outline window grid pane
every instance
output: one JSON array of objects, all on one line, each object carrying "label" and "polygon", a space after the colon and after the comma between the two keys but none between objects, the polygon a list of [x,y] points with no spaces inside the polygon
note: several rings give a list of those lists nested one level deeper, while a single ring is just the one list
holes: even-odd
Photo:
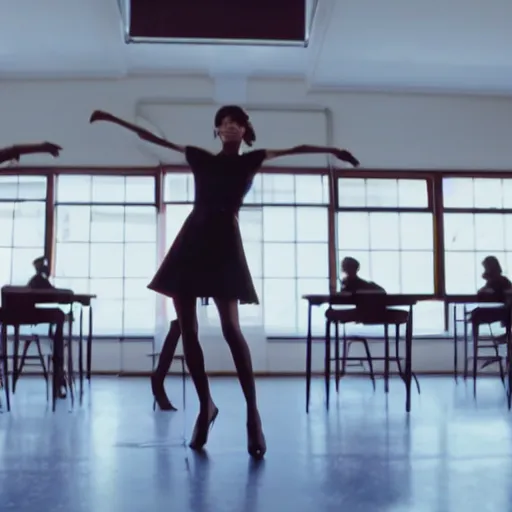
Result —
[{"label": "window grid pane", "polygon": [[[154,334],[154,295],[145,288],[156,267],[157,240],[155,198],[155,177],[148,176],[58,175],[55,238],[56,286],[97,293],[99,298],[94,331],[98,334]],[[248,261],[260,297],[267,330],[294,333],[304,331],[303,293],[328,290],[327,217],[328,191],[326,176],[314,175],[263,174],[255,176],[253,188],[246,199],[247,207],[241,212],[240,223]],[[391,290],[403,293],[433,293],[433,217],[429,212],[408,213],[399,209],[428,208],[427,181],[422,179],[339,178],[340,207],[348,210],[338,215],[338,246],[340,259],[349,253],[361,261],[362,274]],[[443,178],[444,228],[446,287],[448,293],[473,293],[483,285],[481,262],[489,254],[498,256],[505,273],[512,274],[512,214],[502,210],[512,209],[512,178],[456,178]],[[43,176],[0,175],[0,276],[2,283],[25,284],[33,274],[32,260],[44,254],[47,178]],[[170,244],[191,209],[194,191],[192,175],[171,173],[165,178],[165,200],[183,205],[168,204],[166,243]],[[292,303],[279,305],[272,312],[272,302],[282,301],[295,290]],[[323,317],[319,314],[315,329],[321,335],[323,328]],[[351,209],[385,208],[390,212],[355,211]],[[282,283],[283,289],[270,298],[270,290]],[[257,307],[243,315],[257,317]],[[277,266],[277,253],[287,265]],[[283,313],[278,326],[276,320],[279,307]],[[127,206],[128,202],[148,206]],[[480,208],[490,212],[478,214]]]},{"label": "window grid pane", "polygon": [[56,204],[89,204],[102,203],[123,205],[128,203],[155,204],[155,178],[151,176],[113,176],[85,175],[60,175],[57,180],[56,187]]},{"label": "window grid pane", "polygon": [[[311,283],[317,289],[322,289],[322,293],[328,293],[328,247],[327,208],[323,206],[267,206],[249,204],[241,209],[239,217],[240,228],[246,256],[262,307],[244,305],[240,306],[240,316],[242,324],[249,325],[263,322],[267,334],[300,334],[303,321],[302,295],[308,292],[303,284]],[[168,204],[166,211],[166,246],[170,247],[193,206],[186,204]],[[323,319],[316,314],[314,329],[315,334],[321,334],[324,329]],[[210,322],[218,324],[218,316],[213,307],[206,312]]]},{"label": "window grid pane", "polygon": [[[56,205],[55,285],[96,295],[94,329],[96,335],[154,336],[156,302],[154,296],[147,293],[146,286],[156,267],[157,233],[155,197],[155,177],[149,176],[60,175],[57,180]],[[148,206],[127,206],[130,202]]]},{"label": "window grid pane", "polygon": [[[311,204],[316,205],[327,205],[329,201],[329,194],[328,175],[311,175],[303,174],[299,175],[272,173],[260,173],[255,176],[250,190],[245,198],[244,205],[268,205],[272,204],[287,205]],[[169,173],[165,176],[164,187],[164,203],[192,203],[194,199],[194,181],[192,173]]]},{"label": "window grid pane", "polygon": [[361,277],[371,280],[382,286],[390,293],[434,294],[433,214],[429,213],[363,212],[340,212],[337,219],[338,229],[338,257],[340,261],[347,256],[352,256],[360,262]]},{"label": "window grid pane", "polygon": [[504,274],[510,276],[512,272],[512,214],[494,213],[469,214],[463,213],[445,213],[443,217],[444,222],[445,274],[446,290],[447,294],[471,294],[483,286],[484,282],[481,276],[482,270],[481,263],[486,256],[493,255],[497,257],[501,264]]},{"label": "window grid pane", "polygon": [[155,206],[136,206],[114,205],[110,206],[77,204],[72,206],[65,204],[56,208],[55,284],[60,287],[70,288],[77,292],[92,293],[98,297],[95,303],[94,331],[96,335],[153,336],[155,326],[156,302],[154,296],[146,288],[156,268],[157,240],[157,214]]},{"label": "window grid pane", "polygon": [[[239,219],[246,256],[262,306],[240,306],[241,321],[245,324],[257,323],[257,310],[261,312],[267,332],[298,333],[302,322],[302,294],[297,293],[301,279],[323,284],[323,293],[328,293],[328,249],[327,206],[329,202],[328,175],[312,175],[270,174],[259,173],[254,179],[251,189],[247,195]],[[194,184],[192,173],[170,173],[165,176],[164,200],[167,204],[166,211],[166,247],[171,245],[192,209],[194,194]],[[216,312],[211,307],[208,311],[208,321],[219,323]],[[316,335],[323,332],[323,319],[317,320],[315,329]],[[280,316],[275,313],[282,308],[287,310]],[[285,288],[274,287],[276,282],[283,284]],[[324,207],[298,206],[303,205],[325,205]],[[292,288],[296,293],[290,295]]]},{"label": "window grid pane", "polygon": [[495,210],[512,209],[512,178],[479,178],[457,177],[452,177],[448,178],[443,178],[443,204],[445,209],[482,209]]},{"label": "window grid pane", "polygon": [[24,285],[28,283],[34,272],[32,261],[36,258],[44,255],[45,233],[45,204],[47,181],[45,176],[23,176],[8,175],[0,177],[0,279],[2,284]]},{"label": "window grid pane", "polygon": [[10,201],[43,201],[46,199],[47,185],[47,178],[44,176],[8,175],[0,176],[0,202],[5,200]]},{"label": "window grid pane", "polygon": [[361,208],[380,208],[396,210],[403,208],[413,208],[424,209],[429,207],[428,183],[425,179],[361,178],[337,178],[338,194],[338,208],[342,209]]}]

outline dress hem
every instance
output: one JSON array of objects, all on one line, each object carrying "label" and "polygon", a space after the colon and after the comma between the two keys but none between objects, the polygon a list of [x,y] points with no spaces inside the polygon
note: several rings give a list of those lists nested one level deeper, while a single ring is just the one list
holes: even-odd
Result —
[{"label": "dress hem", "polygon": [[[220,296],[217,294],[209,294],[187,293],[186,296],[191,297],[198,299],[209,299],[234,300],[238,301],[242,305],[260,305],[259,300],[249,299],[243,299],[239,297],[234,297]],[[148,285],[147,288],[157,293],[165,296],[168,298],[173,299],[181,295],[185,295],[186,294],[176,291],[171,291],[160,288],[154,286]]]}]

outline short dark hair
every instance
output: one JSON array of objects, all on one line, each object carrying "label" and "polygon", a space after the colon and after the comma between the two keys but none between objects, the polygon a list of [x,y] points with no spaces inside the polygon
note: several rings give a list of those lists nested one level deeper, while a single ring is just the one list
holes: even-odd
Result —
[{"label": "short dark hair", "polygon": [[482,264],[486,270],[489,270],[497,274],[502,274],[503,271],[498,259],[494,256],[490,255],[485,258],[482,262]]},{"label": "short dark hair", "polygon": [[245,128],[245,134],[243,140],[248,146],[252,146],[256,139],[256,135],[248,114],[240,106],[234,105],[228,105],[220,108],[215,115],[214,124],[217,129],[226,117],[230,117],[234,122]]},{"label": "short dark hair", "polygon": [[360,265],[359,261],[352,257],[348,256],[349,257],[346,257],[342,260],[341,265],[342,267],[349,266],[355,269],[356,273],[360,269]]},{"label": "short dark hair", "polygon": [[36,266],[43,265],[47,265],[48,263],[46,256],[42,256],[33,260],[33,265]]}]

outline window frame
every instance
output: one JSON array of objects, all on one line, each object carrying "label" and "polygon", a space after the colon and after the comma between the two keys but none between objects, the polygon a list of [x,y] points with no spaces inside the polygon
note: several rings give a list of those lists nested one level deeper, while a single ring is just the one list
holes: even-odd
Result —
[{"label": "window frame", "polygon": [[[41,177],[45,178],[46,184],[46,196],[37,199],[27,198],[2,198],[0,193],[0,204],[11,204],[15,205],[21,203],[36,203],[44,205],[45,216],[45,220],[42,252],[46,252],[51,232],[51,226],[48,222],[49,212],[50,210],[48,200],[48,195],[50,187],[50,183],[51,179],[47,173],[35,172],[16,172],[20,168],[1,168],[1,176],[14,176],[18,178],[23,177]],[[15,246],[11,245],[11,250],[15,249]],[[11,279],[12,277],[12,262],[11,264]],[[4,286],[2,282],[0,286]]]},{"label": "window frame", "polygon": [[[443,282],[442,294],[446,297],[446,278],[445,269],[447,252],[445,248],[444,228],[445,224],[445,216],[451,214],[459,214],[482,215],[491,214],[512,215],[512,208],[482,208],[473,206],[471,207],[453,207],[444,205],[444,189],[445,179],[471,179],[474,184],[474,180],[491,179],[510,180],[512,183],[512,171],[448,171],[440,173],[437,179],[437,188],[439,191],[437,194],[440,205],[438,216],[438,221],[442,228],[438,242],[442,250],[442,258],[443,262],[442,266],[443,272],[442,278]],[[445,330],[449,331],[451,324],[451,320],[449,308],[449,304],[445,302]]]},{"label": "window frame", "polygon": [[[440,296],[442,268],[440,268],[440,261],[439,252],[441,248],[437,242],[439,228],[436,216],[436,185],[435,174],[418,171],[411,171],[375,170],[365,169],[361,171],[353,170],[341,170],[335,173],[335,186],[333,190],[335,205],[335,231],[334,240],[335,250],[334,259],[338,259],[338,238],[337,234],[338,224],[338,213],[428,213],[432,214],[433,229],[432,234],[433,238],[434,282],[434,292],[428,295],[434,299]],[[423,207],[377,206],[346,206],[340,205],[339,190],[340,184],[343,179],[358,179],[365,180],[365,185],[368,180],[388,180],[398,182],[402,180],[417,180],[425,183],[427,198],[427,206]],[[335,279],[338,284],[340,275],[339,262],[337,262]]]},{"label": "window frame", "polygon": [[[329,286],[331,292],[336,289],[338,268],[337,253],[337,239],[338,187],[338,178],[413,179],[426,179],[429,202],[429,209],[403,209],[399,211],[432,211],[434,226],[433,236],[434,247],[435,299],[444,300],[446,296],[444,232],[444,213],[485,213],[486,209],[476,208],[445,208],[443,200],[443,179],[448,178],[469,178],[512,179],[512,170],[480,170],[454,169],[450,170],[428,169],[417,170],[399,169],[355,169],[311,168],[264,167],[261,173],[326,175],[329,179],[328,216]],[[56,201],[56,177],[66,174],[113,176],[153,176],[155,180],[155,204],[157,211],[157,250],[160,256],[166,251],[165,222],[166,203],[164,199],[164,178],[167,173],[190,173],[188,167],[181,165],[166,165],[155,167],[125,167],[121,168],[105,167],[23,167],[3,167],[1,171],[3,175],[47,176],[47,187],[45,213],[45,254],[48,259],[53,273],[55,261]],[[512,209],[489,209],[489,213],[512,213]],[[372,208],[371,211],[393,212],[398,208]],[[445,302],[445,324],[448,329],[448,306]],[[130,338],[115,336],[124,340]],[[319,203],[309,205],[319,207]],[[367,207],[361,211],[368,211]]]},{"label": "window frame", "polygon": [[[327,252],[328,250],[328,266],[331,267],[331,253],[333,253],[334,241],[330,233],[329,227],[332,223],[332,219],[334,215],[330,196],[332,173],[327,169],[303,168],[299,171],[293,168],[271,168],[265,167],[258,173],[264,179],[265,175],[310,176],[318,176],[328,178],[327,193],[325,202],[296,202],[296,181],[294,180],[294,201],[285,202],[281,201],[277,202],[269,202],[262,199],[260,202],[254,201],[244,202],[242,208],[246,210],[255,209],[262,209],[264,215],[265,208],[283,208],[287,209],[314,208],[324,209],[327,215],[328,223]],[[191,174],[190,170],[181,166],[168,166],[163,168],[162,191],[162,207],[163,217],[162,222],[164,235],[161,240],[162,246],[162,258],[166,248],[165,238],[167,218],[166,214],[168,207],[172,206],[187,205],[193,204],[193,196],[186,200],[181,200],[165,199],[165,176],[173,174]],[[295,275],[294,277],[281,279],[294,281],[296,291],[298,291],[300,276]],[[297,303],[295,308],[297,323],[301,304]],[[288,242],[296,248],[300,243],[296,239],[296,232],[294,242]],[[262,285],[264,288],[265,276],[262,268],[263,273],[261,277]],[[331,271],[329,271],[328,279],[329,289],[331,282]],[[268,277],[272,281],[280,278],[272,277]],[[275,338],[271,333],[267,338]],[[203,304],[208,306],[208,300]],[[262,253],[265,249],[262,245]],[[265,244],[263,236],[262,243]],[[276,242],[267,242],[271,244]]]},{"label": "window frame", "polygon": [[[51,274],[55,278],[57,238],[57,216],[58,208],[62,206],[67,207],[72,206],[90,208],[97,206],[116,207],[126,208],[135,207],[156,208],[156,221],[157,225],[156,244],[157,256],[159,252],[161,235],[160,234],[161,186],[162,174],[161,169],[142,170],[138,169],[92,169],[73,169],[69,170],[58,169],[59,173],[50,171],[47,188],[47,216],[50,235],[45,251],[50,264]],[[88,201],[58,201],[58,178],[65,175],[74,176],[86,176],[91,178],[98,177],[111,177],[120,178],[135,177],[154,178],[154,194],[152,202],[140,202],[128,201],[120,202],[96,201],[92,199]],[[123,342],[132,340],[149,339],[154,339],[148,336],[124,333],[124,317],[122,324],[122,330],[119,335],[111,334],[100,334],[101,339],[118,339]],[[126,299],[123,295],[123,304]],[[84,278],[90,280],[91,276]],[[94,243],[89,240],[88,244]],[[123,275],[123,280],[127,279]]]}]

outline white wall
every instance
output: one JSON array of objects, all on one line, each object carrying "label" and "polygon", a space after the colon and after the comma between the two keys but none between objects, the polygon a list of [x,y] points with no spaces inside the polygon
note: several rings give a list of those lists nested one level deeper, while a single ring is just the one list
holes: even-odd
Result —
[{"label": "white wall", "polygon": [[[383,94],[344,92],[308,92],[305,84],[299,81],[250,81],[244,93],[247,104],[267,111],[281,109],[281,113],[254,114],[255,126],[262,144],[280,147],[296,143],[328,143],[331,130],[333,142],[352,149],[365,166],[373,168],[512,169],[512,99],[498,98]],[[110,81],[36,82],[0,82],[0,145],[31,141],[50,140],[61,144],[65,149],[58,164],[64,166],[150,166],[158,163],[158,157],[130,134],[109,125],[90,126],[87,119],[94,108],[105,109],[129,120],[141,120],[140,115],[176,142],[212,146],[215,83],[210,79],[197,78],[142,78]],[[299,371],[303,368],[304,345],[289,342],[267,343],[258,333],[248,334],[255,354],[255,368],[259,371]],[[149,360],[145,356],[150,350],[146,343],[106,343],[98,343],[94,359],[96,369],[106,371],[142,371],[149,368]],[[416,368],[424,370],[449,370],[451,366],[451,345],[435,342],[435,351],[430,341],[417,343]],[[217,336],[205,341],[206,356],[211,369],[217,371],[231,370],[232,365],[228,352]],[[313,157],[317,160],[282,160],[281,165],[324,165],[324,157]],[[50,165],[54,163],[47,157],[32,156],[25,159],[26,165]],[[307,118],[292,111],[307,107],[317,111]],[[169,154],[166,161],[179,162],[179,157]],[[316,367],[320,368],[322,354],[318,351]]]},{"label": "white wall", "polygon": [[[333,116],[333,134],[335,142],[351,148],[367,167],[398,168],[467,168],[512,169],[512,98],[502,98],[408,95],[365,93],[308,93],[306,85],[299,81],[260,81],[248,83],[246,94],[247,104],[292,110],[303,105],[330,109]],[[138,105],[146,101],[163,104],[162,109],[166,114],[163,129],[180,142],[212,144],[212,125],[204,123],[207,118],[191,114],[188,120],[182,108],[167,105],[178,102],[189,104],[213,101],[215,90],[213,79],[197,78],[142,78],[110,81],[30,82],[0,81],[0,141],[5,145],[25,140],[55,140],[65,147],[59,165],[154,165],[156,160],[146,153],[141,153],[138,141],[123,131],[107,125],[89,126],[87,122],[91,111],[96,108],[106,109],[128,119],[136,120]],[[274,129],[272,119],[267,116],[257,120],[256,128],[262,141],[281,146],[291,141],[302,142],[309,130],[290,117],[288,129]],[[53,164],[47,158],[33,156],[26,163],[42,165]],[[266,140],[265,133],[271,131],[273,141]],[[158,109],[149,109],[152,116]],[[193,120],[203,119],[201,125]],[[212,104],[211,117],[216,108]],[[162,122],[161,114],[156,120]]]}]

